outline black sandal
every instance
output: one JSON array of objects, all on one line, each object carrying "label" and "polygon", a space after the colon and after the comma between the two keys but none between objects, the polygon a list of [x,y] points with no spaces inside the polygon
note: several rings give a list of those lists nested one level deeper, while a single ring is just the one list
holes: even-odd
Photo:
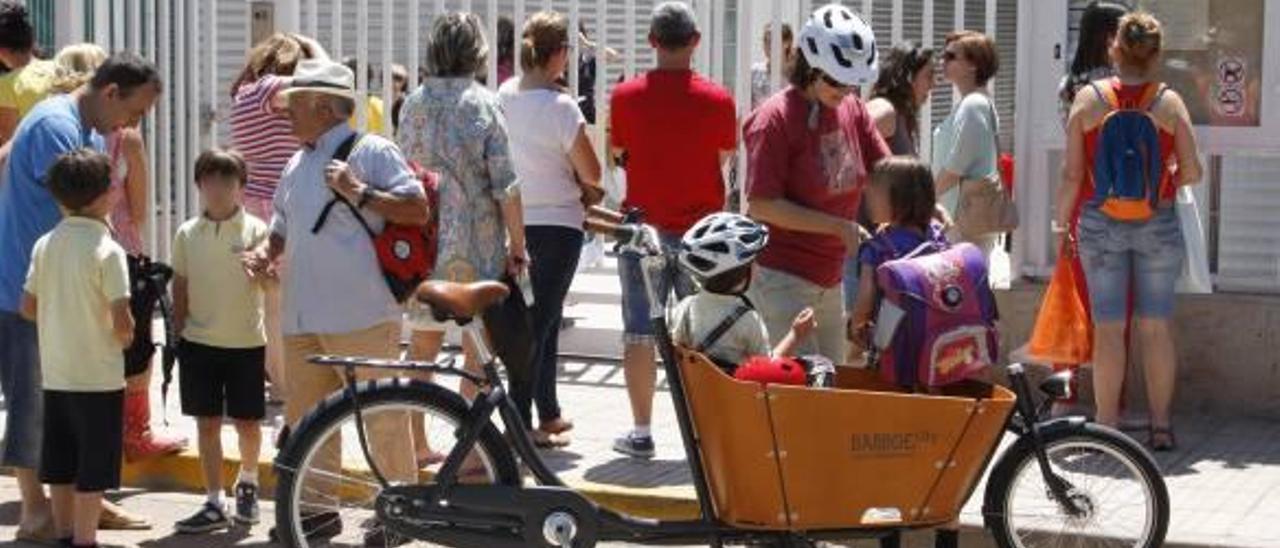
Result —
[{"label": "black sandal", "polygon": [[[1177,446],[1176,436],[1172,427],[1159,427],[1151,426],[1149,430],[1148,446],[1154,451],[1161,452],[1167,452],[1176,450]],[[1163,443],[1158,442],[1158,437],[1164,437]]]}]

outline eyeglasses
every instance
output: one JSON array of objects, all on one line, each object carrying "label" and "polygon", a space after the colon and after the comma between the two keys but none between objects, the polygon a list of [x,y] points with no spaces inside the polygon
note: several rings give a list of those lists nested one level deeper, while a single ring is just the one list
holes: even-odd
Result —
[{"label": "eyeglasses", "polygon": [[820,78],[826,85],[846,93],[853,91],[854,86],[845,84],[833,78],[828,74],[820,72]]}]

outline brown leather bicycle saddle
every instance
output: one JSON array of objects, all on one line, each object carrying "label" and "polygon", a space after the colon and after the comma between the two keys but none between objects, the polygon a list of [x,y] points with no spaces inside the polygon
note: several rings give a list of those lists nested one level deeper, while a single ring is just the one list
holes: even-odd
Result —
[{"label": "brown leather bicycle saddle", "polygon": [[493,281],[484,281],[468,283],[441,281],[430,281],[422,284],[415,292],[415,298],[420,302],[431,306],[433,314],[438,321],[454,320],[460,323],[467,323],[475,316],[507,297],[509,290],[504,283]]}]

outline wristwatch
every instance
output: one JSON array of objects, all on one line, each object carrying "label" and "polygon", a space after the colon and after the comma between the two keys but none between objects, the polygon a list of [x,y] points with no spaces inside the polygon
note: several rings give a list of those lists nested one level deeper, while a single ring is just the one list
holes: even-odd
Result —
[{"label": "wristwatch", "polygon": [[366,184],[361,191],[356,206],[358,208],[363,208],[374,198],[374,190],[372,186]]}]

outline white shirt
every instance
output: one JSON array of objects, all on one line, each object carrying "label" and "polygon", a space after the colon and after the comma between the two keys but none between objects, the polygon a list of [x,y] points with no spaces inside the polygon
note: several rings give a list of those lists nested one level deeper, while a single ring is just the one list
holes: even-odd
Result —
[{"label": "white shirt", "polygon": [[[291,158],[284,171],[273,202],[272,232],[285,238],[282,325],[284,335],[349,333],[398,319],[401,309],[394,300],[382,275],[371,238],[344,204],[334,205],[322,230],[313,234],[312,228],[323,208],[335,196],[325,183],[325,169],[337,147],[354,132],[344,123],[335,126],[319,138],[314,148],[305,145]],[[381,136],[365,134],[348,157],[348,163],[358,179],[378,190],[402,197],[424,196],[422,186],[414,177],[398,148]],[[360,212],[375,232],[381,232],[385,220],[368,208]]]},{"label": "white shirt", "polygon": [[584,208],[581,202],[581,193],[569,155],[581,128],[587,123],[574,98],[568,94],[548,89],[520,90],[520,78],[511,78],[500,88],[499,96],[506,120],[510,151],[522,197],[525,225],[530,226],[550,225],[581,229],[585,218]]}]

